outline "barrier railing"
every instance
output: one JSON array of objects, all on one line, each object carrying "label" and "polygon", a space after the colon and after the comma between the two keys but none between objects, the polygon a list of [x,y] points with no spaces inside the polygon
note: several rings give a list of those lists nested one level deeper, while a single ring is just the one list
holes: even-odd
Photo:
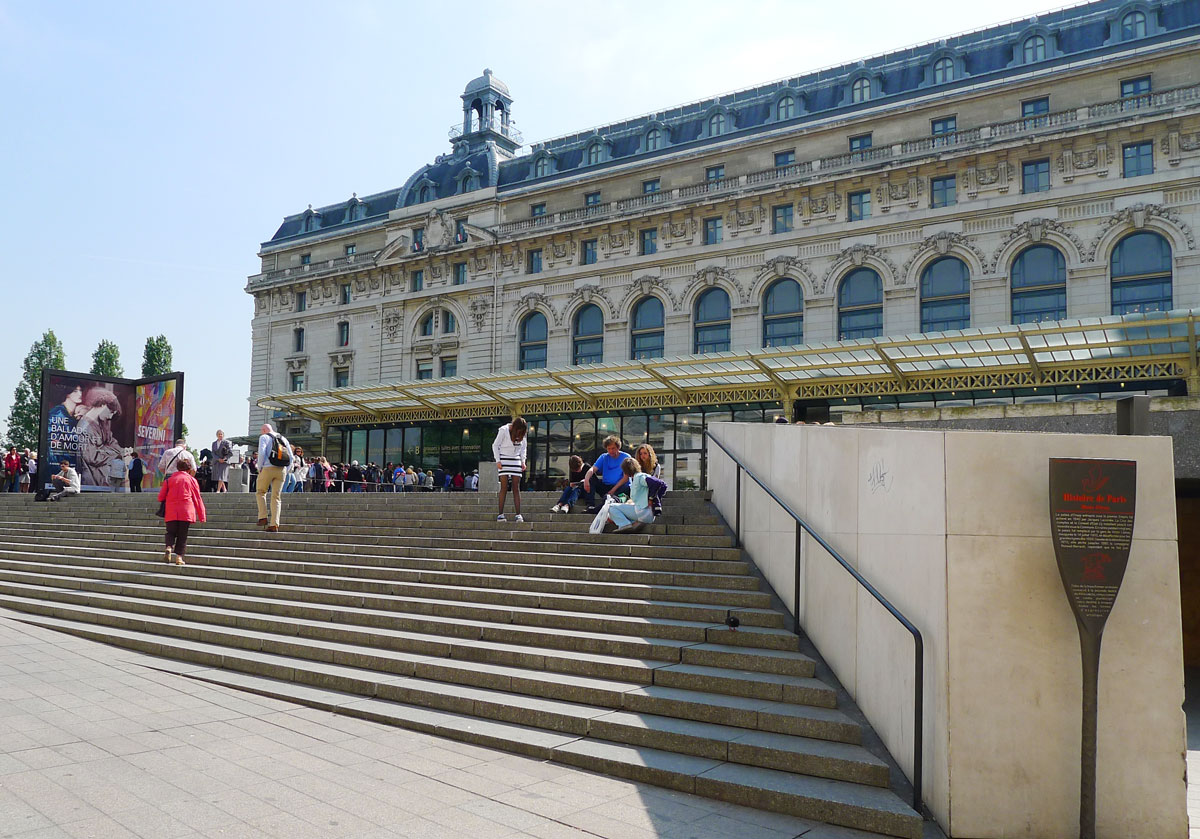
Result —
[{"label": "barrier railing", "polygon": [[743,472],[752,480],[795,521],[795,583],[794,600],[795,634],[801,634],[798,615],[801,591],[800,565],[803,533],[806,532],[831,556],[885,609],[912,635],[914,643],[914,714],[913,797],[912,801],[913,809],[922,814],[923,727],[923,639],[919,630],[795,511],[771,489],[730,450],[706,429],[703,436],[723,451],[736,466],[735,491],[735,547],[741,547],[741,477]]}]

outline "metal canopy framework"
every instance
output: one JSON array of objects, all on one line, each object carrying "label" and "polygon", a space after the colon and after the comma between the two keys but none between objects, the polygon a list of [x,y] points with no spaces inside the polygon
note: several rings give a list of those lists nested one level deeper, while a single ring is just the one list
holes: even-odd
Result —
[{"label": "metal canopy framework", "polygon": [[1197,361],[1197,325],[1200,309],[1059,321],[1048,324],[1007,325],[887,339],[871,339],[535,370],[512,371],[484,376],[397,382],[322,391],[273,394],[258,399],[259,407],[283,410],[329,425],[440,419],[473,419],[520,413],[537,414],[671,408],[730,403],[802,400],[836,400],[998,389],[1056,387],[1184,380],[1190,392],[1200,392],[1200,368]]}]

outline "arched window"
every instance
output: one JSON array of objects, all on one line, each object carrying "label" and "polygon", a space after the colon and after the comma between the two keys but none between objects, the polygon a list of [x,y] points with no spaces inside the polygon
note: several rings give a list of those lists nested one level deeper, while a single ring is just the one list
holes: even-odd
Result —
[{"label": "arched window", "polygon": [[602,312],[596,304],[586,304],[575,314],[573,326],[573,364],[578,365],[603,362],[603,336],[604,320]]},{"label": "arched window", "polygon": [[594,143],[588,146],[586,154],[587,161],[587,165],[595,165],[602,161],[602,149],[600,143]]},{"label": "arched window", "polygon": [[724,113],[717,112],[710,117],[708,123],[709,136],[717,136],[725,133],[726,119]]},{"label": "arched window", "polygon": [[366,216],[366,204],[362,202],[356,202],[351,205],[349,216],[349,221],[354,221],[364,219]]},{"label": "arched window", "polygon": [[457,328],[456,319],[452,312],[443,309],[442,314],[442,330],[443,334],[451,334],[455,332]]},{"label": "arched window", "polygon": [[1113,250],[1111,258],[1111,279],[1112,311],[1114,315],[1141,312],[1169,311],[1172,306],[1172,250],[1168,241],[1156,232],[1143,231],[1131,234],[1122,239]]},{"label": "arched window", "polygon": [[662,131],[658,128],[653,128],[646,134],[646,151],[652,151],[659,150],[662,146]]},{"label": "arched window", "polygon": [[920,291],[921,332],[939,332],[963,329],[970,327],[970,285],[969,270],[963,261],[954,257],[943,257],[929,264],[921,274]]},{"label": "arched window", "polygon": [[797,345],[803,343],[803,293],[799,283],[789,278],[783,278],[772,284],[765,295],[763,313],[763,347],[773,347]]},{"label": "arched window", "polygon": [[839,311],[838,315],[839,329],[839,340],[878,337],[883,333],[883,303],[882,280],[874,270],[864,267],[852,271],[841,282],[838,294]]},{"label": "arched window", "polygon": [[1047,245],[1036,245],[1023,250],[1013,262],[1011,271],[1012,323],[1017,324],[1061,320],[1066,317],[1066,277],[1065,260],[1060,251]]},{"label": "arched window", "polygon": [[319,218],[314,214],[310,214],[305,218],[304,225],[304,232],[310,232],[319,228]]},{"label": "arched window", "polygon": [[662,302],[656,297],[650,296],[641,300],[634,306],[632,315],[631,354],[632,359],[657,358],[664,356],[664,308]]},{"label": "arched window", "polygon": [[1122,18],[1121,25],[1121,40],[1128,40],[1145,37],[1146,35],[1146,17],[1144,13],[1140,11],[1131,11]]},{"label": "arched window", "polygon": [[949,82],[954,79],[954,67],[952,59],[948,57],[944,57],[937,60],[934,65],[933,72],[933,80],[935,84],[941,84]]},{"label": "arched window", "polygon": [[796,106],[794,98],[790,96],[784,96],[779,101],[777,105],[777,120],[784,120],[792,119],[795,115]]},{"label": "arched window", "polygon": [[420,337],[427,337],[434,335],[434,328],[435,312],[430,312],[420,321],[418,332]]},{"label": "arched window", "polygon": [[853,82],[851,90],[852,95],[851,98],[853,103],[858,103],[868,101],[871,96],[870,80],[867,78],[859,78]]},{"label": "arched window", "polygon": [[545,157],[539,157],[534,164],[534,176],[538,178],[546,176],[549,172],[549,160]]},{"label": "arched window", "polygon": [[533,312],[526,316],[521,323],[519,334],[519,369],[526,369],[544,368],[547,362],[547,343],[548,327],[545,315],[539,312]]},{"label": "arched window", "polygon": [[1032,35],[1025,40],[1023,46],[1023,63],[1028,64],[1045,60],[1046,56],[1046,45],[1045,38],[1040,35]]},{"label": "arched window", "polygon": [[707,353],[728,351],[730,347],[730,301],[727,293],[722,288],[711,288],[700,295],[695,305],[693,353]]},{"label": "arched window", "polygon": [[419,193],[418,202],[422,203],[426,202],[430,200],[430,190],[428,185],[423,185],[420,189]]}]

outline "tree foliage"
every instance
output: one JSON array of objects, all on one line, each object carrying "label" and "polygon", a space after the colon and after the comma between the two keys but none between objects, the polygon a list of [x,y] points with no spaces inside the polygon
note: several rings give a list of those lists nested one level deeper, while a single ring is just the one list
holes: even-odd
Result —
[{"label": "tree foliage", "polygon": [[120,378],[124,377],[123,367],[120,362],[118,345],[106,339],[102,339],[93,353],[92,358],[92,366],[90,372],[95,375]]},{"label": "tree foliage", "polygon": [[172,372],[173,365],[172,350],[171,346],[165,335],[159,335],[155,337],[147,338],[142,363],[142,377],[150,377],[164,375]]},{"label": "tree foliage", "polygon": [[38,425],[40,410],[42,369],[64,369],[66,364],[64,347],[52,330],[48,330],[41,338],[35,341],[23,362],[21,378],[16,388],[8,419],[8,443],[19,448],[37,449],[38,444]]}]

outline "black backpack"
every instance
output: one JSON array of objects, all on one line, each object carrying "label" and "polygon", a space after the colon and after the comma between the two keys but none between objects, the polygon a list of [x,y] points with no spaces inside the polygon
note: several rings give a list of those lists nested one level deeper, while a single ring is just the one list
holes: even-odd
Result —
[{"label": "black backpack", "polygon": [[289,446],[285,438],[278,434],[272,434],[273,444],[268,454],[269,465],[281,467],[290,466],[292,457]]}]

